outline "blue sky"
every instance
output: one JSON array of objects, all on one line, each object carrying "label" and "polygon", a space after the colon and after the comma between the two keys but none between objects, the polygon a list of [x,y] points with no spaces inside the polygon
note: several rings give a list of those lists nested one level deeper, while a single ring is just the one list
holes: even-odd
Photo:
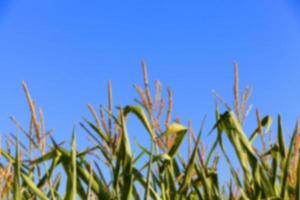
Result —
[{"label": "blue sky", "polygon": [[[132,86],[135,83],[142,83],[140,61],[142,57],[147,61],[151,84],[158,78],[162,81],[164,86],[170,85],[174,92],[175,115],[182,115],[182,121],[186,124],[188,119],[192,119],[197,129],[203,116],[208,113],[209,117],[213,117],[214,104],[211,91],[215,88],[227,101],[232,102],[233,67],[232,63],[235,59],[240,65],[240,81],[243,88],[247,83],[253,86],[254,92],[250,100],[254,107],[260,109],[263,114],[270,114],[274,117],[281,111],[288,134],[292,130],[294,123],[300,112],[299,102],[300,98],[299,78],[300,74],[300,6],[296,1],[262,0],[240,1],[118,1],[69,1],[47,0],[43,1],[25,0],[6,0],[0,2],[0,84],[1,98],[0,115],[1,133],[7,133],[16,131],[7,117],[14,114],[24,125],[28,122],[29,114],[21,87],[21,81],[26,79],[36,103],[43,108],[48,128],[54,128],[56,139],[69,139],[73,125],[82,120],[82,116],[89,116],[86,107],[87,102],[96,105],[106,102],[106,82],[112,79],[115,102],[124,105],[132,102],[136,95]],[[132,135],[142,141],[146,140],[146,136],[138,134],[133,125],[131,125]],[[78,129],[81,146],[86,145],[84,133]],[[254,115],[252,114],[246,127],[254,128]],[[214,122],[208,121],[207,130]]]}]

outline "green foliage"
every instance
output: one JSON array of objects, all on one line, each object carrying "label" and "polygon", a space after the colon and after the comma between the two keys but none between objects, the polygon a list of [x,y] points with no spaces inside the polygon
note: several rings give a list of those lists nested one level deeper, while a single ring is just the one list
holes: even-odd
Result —
[{"label": "green foliage", "polygon": [[[168,102],[163,99],[160,81],[155,84],[156,91],[155,95],[151,96],[145,66],[144,69],[144,88],[135,86],[140,97],[136,105],[128,105],[124,107],[118,107],[118,113],[114,114],[112,104],[112,93],[110,83],[108,94],[109,98],[108,107],[100,106],[100,115],[89,105],[94,122],[85,118],[80,125],[87,134],[91,142],[91,146],[82,151],[78,151],[75,128],[73,132],[69,150],[63,143],[58,143],[52,138],[51,133],[45,129],[42,112],[38,108],[38,114],[25,83],[23,85],[31,113],[30,130],[25,130],[14,117],[12,120],[27,139],[28,145],[19,141],[18,137],[7,137],[8,146],[0,148],[1,157],[0,164],[0,199],[65,199],[69,200],[82,199],[102,199],[107,200],[120,199],[124,200],[139,199],[149,200],[220,199],[300,199],[300,166],[299,157],[300,137],[297,123],[293,134],[286,148],[282,119],[278,117],[277,140],[267,145],[263,136],[269,132],[273,120],[269,115],[261,119],[257,111],[257,124],[248,136],[243,128],[246,119],[245,108],[246,102],[235,100],[235,112],[225,103],[226,110],[221,114],[216,105],[216,120],[210,135],[216,137],[215,141],[209,148],[206,155],[202,137],[204,121],[197,137],[190,126],[184,126],[178,118],[171,123],[172,107],[172,92],[168,90]],[[139,151],[137,155],[132,152],[132,145],[127,128],[129,114],[133,114],[143,126],[148,134],[150,147],[141,144],[137,144]],[[231,174],[231,182],[220,183],[218,169],[221,165],[223,169],[226,163]],[[229,141],[230,148],[234,148],[235,156],[229,155],[223,142],[224,137]],[[182,150],[185,146],[184,139],[188,140],[188,155],[184,156]],[[262,137],[262,145],[255,146],[258,135]],[[232,161],[232,157],[236,157],[239,163],[236,167]],[[237,86],[235,82],[235,98],[239,98]],[[225,158],[225,163],[219,164],[219,157]],[[237,75],[237,65],[235,71]]]}]

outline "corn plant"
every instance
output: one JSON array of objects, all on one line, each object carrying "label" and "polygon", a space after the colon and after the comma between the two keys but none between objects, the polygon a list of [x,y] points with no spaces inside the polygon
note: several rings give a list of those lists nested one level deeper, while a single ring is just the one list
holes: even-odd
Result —
[{"label": "corn plant", "polygon": [[[155,92],[151,94],[145,62],[142,62],[144,86],[134,85],[138,97],[132,104],[124,106],[120,105],[114,106],[113,102],[112,85],[108,82],[108,106],[102,105],[96,109],[88,103],[88,109],[91,114],[91,119],[85,117],[79,125],[85,131],[90,144],[85,150],[77,150],[76,131],[74,127],[70,145],[55,140],[52,131],[46,129],[42,110],[36,106],[25,83],[23,87],[30,111],[30,121],[28,130],[21,125],[14,116],[10,118],[19,130],[18,134],[2,135],[3,144],[0,149],[1,156],[0,165],[0,199],[71,199],[137,200],[142,199],[148,200],[217,199],[300,199],[300,170],[299,153],[300,139],[298,122],[288,143],[285,142],[285,135],[281,115],[277,119],[277,131],[275,140],[266,142],[266,136],[270,132],[272,124],[272,116],[266,116],[262,118],[260,112],[256,110],[257,124],[254,125],[253,131],[247,134],[243,127],[250,109],[246,108],[252,90],[248,86],[240,96],[238,80],[238,67],[235,63],[234,94],[234,105],[230,106],[216,93],[215,121],[211,125],[211,130],[208,134],[216,140],[210,145],[205,145],[202,137],[204,130],[205,120],[204,118],[199,131],[196,135],[191,122],[187,125],[182,124],[179,118],[172,118],[173,104],[173,92],[167,87],[167,96],[163,94],[162,85],[159,81],[155,82]],[[148,145],[136,142],[139,151],[136,156],[132,149],[133,142],[129,138],[129,133],[127,128],[129,115],[135,116],[144,128],[150,141]],[[220,182],[220,176],[218,168],[225,163],[219,163],[220,156],[224,158],[231,174],[231,179],[226,182]],[[239,164],[237,166],[232,163],[232,155],[229,155],[223,141],[225,137],[234,151]],[[257,137],[261,137],[261,145],[255,146],[254,143]],[[183,155],[182,148],[188,148],[188,155]],[[220,106],[224,105],[224,111],[220,113]]]}]

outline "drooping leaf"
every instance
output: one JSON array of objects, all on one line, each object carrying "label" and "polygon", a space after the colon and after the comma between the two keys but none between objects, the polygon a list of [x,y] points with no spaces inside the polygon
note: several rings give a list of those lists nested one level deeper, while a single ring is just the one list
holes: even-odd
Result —
[{"label": "drooping leaf", "polygon": [[174,123],[170,125],[164,133],[162,133],[160,137],[168,136],[173,135],[175,135],[175,140],[173,145],[169,151],[168,153],[170,157],[174,157],[178,151],[180,146],[187,131],[187,128],[177,123]]}]

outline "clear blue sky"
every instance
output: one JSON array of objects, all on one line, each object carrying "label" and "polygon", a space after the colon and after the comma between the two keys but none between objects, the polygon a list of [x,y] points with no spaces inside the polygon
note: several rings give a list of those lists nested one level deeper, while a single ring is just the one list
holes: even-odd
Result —
[{"label": "clear blue sky", "polygon": [[[5,133],[16,131],[7,117],[13,114],[24,123],[28,122],[29,114],[21,87],[21,81],[26,80],[36,101],[44,110],[47,128],[55,128],[56,139],[69,139],[72,126],[88,114],[85,103],[99,104],[106,102],[106,82],[112,79],[115,101],[123,104],[130,103],[136,95],[132,87],[133,83],[142,83],[140,63],[141,57],[146,59],[151,80],[161,79],[165,86],[170,85],[174,92],[175,113],[182,116],[183,123],[192,118],[197,129],[203,116],[207,113],[212,117],[214,107],[211,92],[214,88],[228,101],[232,101],[232,80],[233,74],[232,61],[236,60],[240,66],[241,87],[250,84],[255,88],[251,101],[255,109],[259,107],[263,114],[270,114],[275,117],[278,112],[282,112],[287,131],[291,131],[294,123],[300,112],[300,5],[290,0],[212,1],[130,1],[105,1],[93,0],[87,1],[35,0],[2,0],[0,4],[0,82],[1,99],[0,112],[0,131]],[[146,138],[133,131],[132,135],[142,141]],[[83,133],[79,130],[81,141],[81,145],[85,145]],[[214,123],[209,121],[207,129]],[[249,127],[255,126],[250,123]]]}]

